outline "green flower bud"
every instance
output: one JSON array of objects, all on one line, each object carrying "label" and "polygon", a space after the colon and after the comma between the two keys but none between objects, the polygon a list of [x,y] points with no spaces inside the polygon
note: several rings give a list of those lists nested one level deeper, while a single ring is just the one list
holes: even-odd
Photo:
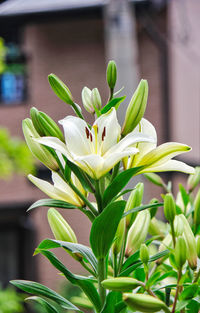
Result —
[{"label": "green flower bud", "polygon": [[91,98],[93,106],[99,110],[101,109],[102,103],[100,94],[97,88],[93,88],[95,89],[92,89],[91,96]]},{"label": "green flower bud", "polygon": [[184,230],[184,226],[182,222],[182,220],[180,216],[181,215],[177,215],[176,217],[175,215],[174,224],[174,228],[175,236],[178,237],[182,235]]},{"label": "green flower bud", "polygon": [[54,92],[61,100],[70,105],[73,105],[74,103],[71,92],[70,91],[68,87],[54,74],[50,74],[48,77],[48,78],[50,85]]},{"label": "green flower bud", "polygon": [[43,112],[39,111],[35,108],[33,108],[35,107],[31,108],[30,113],[33,124],[36,130],[40,136],[50,136],[59,138],[60,140],[64,142],[64,138],[63,134],[58,126],[48,115]]},{"label": "green flower bud", "polygon": [[114,254],[118,254],[121,250],[122,245],[124,237],[126,225],[126,221],[124,217],[120,222],[117,229],[115,236],[115,238],[114,242],[112,246],[112,250]]},{"label": "green flower bud", "polygon": [[162,310],[167,313],[171,312],[170,311],[163,301],[157,298],[149,295],[144,294],[140,294],[127,293],[123,294],[123,300],[130,309],[136,311],[144,312],[148,312],[152,313],[157,312]]},{"label": "green flower bud", "polygon": [[101,282],[102,286],[106,289],[117,291],[121,291],[122,292],[132,290],[143,284],[139,281],[133,278],[129,277],[115,277],[117,278],[113,278],[107,279]]},{"label": "green flower bud", "polygon": [[70,298],[70,300],[73,304],[81,307],[85,309],[89,309],[90,310],[94,308],[93,305],[88,298],[77,296],[74,296]]},{"label": "green flower bud", "polygon": [[[127,212],[132,209],[141,205],[143,196],[144,187],[143,183],[138,183],[134,189],[132,191],[130,195],[126,204],[125,211],[126,212]],[[126,216],[126,226],[129,227],[131,226],[135,219],[137,215],[137,212],[130,214]]]},{"label": "green flower bud", "polygon": [[164,183],[161,177],[158,175],[154,173],[146,173],[144,174],[143,174],[146,179],[147,179],[154,184],[158,186],[163,187]]},{"label": "green flower bud", "polygon": [[47,148],[40,144],[33,139],[40,138],[39,134],[37,132],[34,127],[32,122],[31,119],[28,118],[22,121],[22,127],[25,139],[28,146],[33,155],[37,158],[46,166],[50,169],[54,171],[57,171],[59,167],[56,161],[52,155],[48,150]]},{"label": "green flower bud", "polygon": [[82,95],[81,93],[83,105],[87,112],[92,113],[90,114],[94,114],[95,111],[93,105],[91,95],[92,95],[92,91],[87,87],[84,87],[82,90]]},{"label": "green flower bud", "polygon": [[138,124],[142,118],[144,114],[146,107],[148,95],[148,84],[146,80],[141,80],[134,94],[133,95],[126,112],[125,119],[122,129],[122,135],[124,136],[131,132]]},{"label": "green flower bud", "polygon": [[154,217],[151,220],[149,228],[149,231],[150,235],[155,236],[160,236],[164,238],[164,236],[166,229],[166,224]]},{"label": "green flower bud", "polygon": [[179,269],[181,269],[185,263],[187,258],[186,256],[187,254],[187,248],[185,240],[182,236],[179,236],[177,239],[175,248],[174,252],[176,264]]},{"label": "green flower bud", "polygon": [[200,237],[198,237],[197,240],[197,255],[199,259],[200,257]]},{"label": "green flower bud", "polygon": [[173,194],[166,194],[164,200],[164,213],[167,220],[171,223],[173,223],[176,213],[176,207],[174,199],[172,195]]},{"label": "green flower bud", "polygon": [[189,191],[192,192],[195,188],[200,182],[200,166],[199,166],[195,168],[195,173],[190,175],[187,182],[187,186]]},{"label": "green flower bud", "polygon": [[[161,243],[159,247],[159,252],[161,252],[167,249],[171,250],[169,249],[171,249],[173,245],[172,238],[171,234],[168,233]],[[159,259],[156,262],[158,265],[162,263],[165,259],[165,257],[163,257]]]},{"label": "green flower bud", "polygon": [[200,224],[200,189],[199,189],[196,195],[194,202],[194,222],[197,228]]},{"label": "green flower bud", "polygon": [[141,244],[140,249],[140,258],[142,262],[142,263],[147,265],[147,264],[149,260],[149,252],[148,248],[145,244]]},{"label": "green flower bud", "polygon": [[113,90],[115,86],[117,78],[117,70],[116,63],[112,60],[110,61],[109,62],[107,68],[107,82],[110,88],[111,89]]},{"label": "green flower bud", "polygon": [[183,235],[184,238],[186,242],[187,248],[187,258],[189,266],[193,269],[195,269],[197,266],[197,256],[196,245],[196,241],[194,235],[186,218],[183,214],[178,215],[181,219],[184,226]]},{"label": "green flower bud", "polygon": [[148,231],[150,223],[150,214],[148,210],[147,209],[138,213],[138,214],[128,233],[127,244],[126,251],[126,255],[128,256],[132,253],[139,249],[141,244],[145,241]]}]

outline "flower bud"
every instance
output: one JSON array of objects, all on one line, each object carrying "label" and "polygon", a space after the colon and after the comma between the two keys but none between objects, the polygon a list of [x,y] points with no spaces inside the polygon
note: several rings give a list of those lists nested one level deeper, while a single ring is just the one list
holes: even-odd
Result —
[{"label": "flower bud", "polygon": [[187,258],[189,266],[193,269],[195,269],[197,266],[197,256],[196,245],[196,241],[194,235],[186,218],[183,214],[178,215],[181,219],[184,226],[183,235],[184,238],[186,242],[187,248]]},{"label": "flower bud", "polygon": [[155,236],[161,236],[163,238],[165,233],[166,227],[165,223],[164,223],[156,218],[154,216],[151,220],[149,228],[149,231],[150,235]]},{"label": "flower bud", "polygon": [[[144,187],[143,183],[138,183],[134,189],[132,191],[130,195],[126,204],[125,211],[126,212],[127,212],[132,209],[141,205],[143,196]],[[126,216],[126,226],[129,227],[131,226],[135,219],[137,215],[137,212],[133,213],[132,213]]]},{"label": "flower bud", "polygon": [[200,182],[200,166],[199,166],[195,168],[195,173],[190,175],[187,182],[187,186],[189,191],[192,192],[195,188]]},{"label": "flower bud", "polygon": [[75,296],[74,296],[70,298],[70,301],[75,305],[82,307],[82,308],[90,310],[94,308],[93,305],[89,299],[85,297]]},{"label": "flower bud", "polygon": [[158,186],[163,187],[164,183],[161,177],[158,175],[154,173],[146,173],[144,174],[143,174],[146,179],[147,179],[154,184]]},{"label": "flower bud", "polygon": [[68,87],[54,74],[50,74],[48,77],[48,78],[50,85],[54,92],[61,100],[70,105],[73,105],[74,103],[71,92],[70,91]]},{"label": "flower bud", "polygon": [[123,300],[130,309],[135,311],[146,312],[157,312],[162,310],[167,313],[171,312],[170,311],[163,301],[155,297],[148,295],[144,294],[140,294],[127,293],[123,294]]},{"label": "flower bud", "polygon": [[200,260],[200,237],[198,237],[197,240],[197,255]]},{"label": "flower bud", "polygon": [[187,258],[186,256],[187,254],[187,248],[185,240],[182,236],[179,236],[177,239],[175,248],[174,253],[176,264],[179,270],[180,269],[181,269],[185,263]]},{"label": "flower bud", "polygon": [[143,264],[147,264],[149,260],[149,252],[148,248],[145,244],[141,244],[140,249],[140,258]]},{"label": "flower bud", "polygon": [[22,121],[22,127],[25,139],[28,146],[33,155],[37,158],[46,166],[50,169],[54,171],[57,171],[59,167],[56,161],[52,155],[47,149],[47,148],[40,144],[33,139],[40,138],[39,134],[37,132],[34,127],[32,122],[31,119],[28,118]]},{"label": "flower bud", "polygon": [[84,87],[82,90],[82,93],[81,93],[83,105],[87,112],[92,113],[90,114],[94,114],[95,111],[92,103],[92,97],[91,99],[92,92],[88,87]]},{"label": "flower bud", "polygon": [[148,95],[148,84],[146,80],[141,80],[135,92],[132,97],[127,109],[125,117],[125,119],[122,130],[122,135],[124,136],[131,132],[138,124],[142,118],[144,114],[146,107]]},{"label": "flower bud", "polygon": [[196,195],[194,202],[194,222],[197,228],[200,224],[200,189],[199,189]]},{"label": "flower bud", "polygon": [[119,224],[115,235],[115,238],[114,242],[112,246],[112,250],[114,254],[118,254],[121,250],[122,245],[124,237],[126,225],[126,221],[125,218],[122,218]]},{"label": "flower bud", "polygon": [[63,134],[58,126],[48,115],[43,112],[38,111],[35,107],[31,108],[30,113],[33,124],[36,130],[40,136],[50,136],[59,138],[60,140],[64,142],[64,138]]},{"label": "flower bud", "polygon": [[182,235],[184,230],[184,226],[182,222],[182,220],[180,216],[181,215],[177,215],[176,217],[175,215],[174,224],[174,228],[175,236],[178,237]]},{"label": "flower bud", "polygon": [[117,78],[117,69],[115,61],[111,60],[112,61],[109,61],[107,68],[107,82],[110,88],[111,89],[113,90],[115,86]]},{"label": "flower bud", "polygon": [[100,94],[97,88],[93,88],[95,89],[92,89],[91,95],[91,99],[92,101],[93,107],[97,108],[99,110],[101,109],[102,103]]},{"label": "flower bud", "polygon": [[128,233],[126,255],[129,255],[139,249],[141,244],[144,242],[148,232],[150,221],[150,214],[148,210],[149,209],[147,209],[138,213],[138,214]]},{"label": "flower bud", "polygon": [[[173,246],[172,237],[170,233],[168,233],[161,243],[159,247],[159,250],[157,251],[161,252],[167,249],[169,249],[169,251],[172,247]],[[165,259],[165,257],[161,257],[163,258],[158,259],[156,263],[159,264],[161,264]]]},{"label": "flower bud", "polygon": [[117,278],[113,278],[107,279],[101,282],[102,286],[106,289],[117,291],[121,291],[122,292],[132,290],[138,287],[139,286],[141,286],[141,282],[133,278],[129,277],[115,277]]},{"label": "flower bud", "polygon": [[164,213],[167,220],[171,223],[173,223],[176,213],[176,207],[174,199],[172,195],[173,194],[166,194],[164,200]]}]

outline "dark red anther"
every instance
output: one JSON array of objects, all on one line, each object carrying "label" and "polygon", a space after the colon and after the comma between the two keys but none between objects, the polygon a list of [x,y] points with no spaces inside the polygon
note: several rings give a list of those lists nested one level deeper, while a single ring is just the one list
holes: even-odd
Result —
[{"label": "dark red anther", "polygon": [[106,134],[106,128],[104,127],[102,134],[102,140],[103,142]]},{"label": "dark red anther", "polygon": [[86,134],[88,140],[89,139],[90,133],[89,129],[86,127],[85,126],[85,130]]}]

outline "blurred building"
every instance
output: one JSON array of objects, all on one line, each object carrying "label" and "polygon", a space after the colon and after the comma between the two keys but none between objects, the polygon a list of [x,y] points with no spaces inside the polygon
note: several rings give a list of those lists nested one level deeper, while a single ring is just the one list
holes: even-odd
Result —
[{"label": "blurred building", "polygon": [[[22,136],[21,121],[29,115],[29,110],[33,106],[47,113],[57,121],[67,115],[72,113],[71,109],[54,95],[48,84],[47,77],[49,73],[54,73],[62,79],[69,87],[77,103],[81,103],[81,91],[84,86],[91,88],[98,87],[105,103],[108,95],[108,89],[105,82],[106,62],[104,13],[105,3],[99,0],[75,1],[56,1],[6,0],[0,6],[0,37],[4,38],[10,54],[7,58],[7,63],[21,65],[16,68],[1,73],[0,125],[8,127],[13,135]],[[180,1],[147,1],[140,0],[130,2],[136,18],[136,33],[138,49],[138,62],[140,77],[148,80],[150,89],[148,105],[145,115],[155,126],[158,132],[158,139],[159,143],[170,140],[183,142],[193,146],[193,152],[186,157],[188,163],[199,164],[200,159],[199,98],[199,50],[200,40],[198,36],[198,12],[200,5],[194,0],[186,0],[184,8],[179,11]],[[23,213],[20,213],[19,224],[24,229],[33,229],[25,226],[29,221],[24,213],[28,204],[46,196],[28,182],[26,178],[14,177],[11,181],[1,182],[1,195],[0,202],[2,209],[7,206],[11,209],[21,206]],[[34,223],[37,233],[34,243],[33,234],[27,250],[27,243],[23,243],[26,250],[25,254],[31,256],[35,246],[43,239],[52,236],[47,224],[46,208],[39,208],[28,215]],[[83,216],[80,223],[80,213],[72,211],[64,211],[64,215],[77,234],[80,243],[88,243],[89,233],[89,223]],[[44,258],[37,256],[38,279],[49,286],[55,288],[55,281],[57,273]],[[22,275],[19,269],[15,269],[16,277],[11,278],[30,278],[29,264],[24,264],[26,270]],[[77,265],[68,258],[65,262],[72,270],[77,270]],[[189,27],[181,28],[185,13]],[[41,167],[38,172],[41,178],[48,174]],[[57,255],[63,259],[65,254],[59,251]]]}]

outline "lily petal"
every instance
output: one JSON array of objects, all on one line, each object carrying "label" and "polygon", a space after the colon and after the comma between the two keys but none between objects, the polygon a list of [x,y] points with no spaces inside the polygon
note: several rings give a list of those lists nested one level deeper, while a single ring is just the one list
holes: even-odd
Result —
[{"label": "lily petal", "polygon": [[194,174],[195,171],[193,167],[190,166],[183,162],[175,160],[170,160],[159,166],[151,166],[146,168],[138,173],[139,174],[143,173],[158,172],[172,171],[176,171],[183,172],[187,174]]},{"label": "lily petal", "polygon": [[67,147],[62,141],[57,138],[53,137],[39,137],[41,138],[33,139],[39,143],[52,148],[58,151],[62,154],[64,155],[71,160],[72,160],[72,158],[71,154],[67,148]]}]

